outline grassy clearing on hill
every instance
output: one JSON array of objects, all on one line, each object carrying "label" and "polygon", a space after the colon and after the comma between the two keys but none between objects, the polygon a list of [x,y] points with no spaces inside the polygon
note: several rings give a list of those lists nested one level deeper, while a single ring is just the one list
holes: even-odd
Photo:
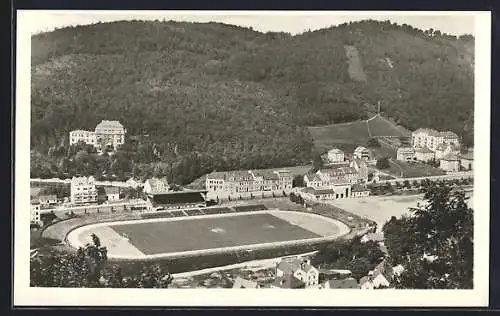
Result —
[{"label": "grassy clearing on hill", "polygon": [[313,139],[316,149],[322,152],[326,151],[339,144],[365,145],[369,138],[370,137],[367,128],[366,121],[354,121],[356,122],[338,124],[316,127],[309,127],[309,131]]},{"label": "grassy clearing on hill", "polygon": [[[354,148],[358,145],[365,145],[370,137],[407,137],[411,133],[402,127],[398,126],[389,120],[380,115],[377,115],[367,120],[355,121],[348,123],[335,124],[331,125],[314,127],[309,127],[309,131],[313,139],[316,149],[322,152],[326,151],[337,145],[344,144],[351,144]],[[391,157],[395,155],[395,151],[393,150],[389,152]]]},{"label": "grassy clearing on hill", "polygon": [[382,136],[391,137],[391,136],[396,137],[406,137],[412,134],[409,131],[402,127],[396,125],[382,116],[378,115],[368,121],[369,129],[373,137],[378,137]]}]

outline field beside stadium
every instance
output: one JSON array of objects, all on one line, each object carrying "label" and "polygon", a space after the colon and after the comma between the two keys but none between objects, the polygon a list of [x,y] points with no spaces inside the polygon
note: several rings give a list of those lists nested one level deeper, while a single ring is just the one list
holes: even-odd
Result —
[{"label": "field beside stadium", "polygon": [[78,228],[68,234],[68,241],[73,247],[77,247],[90,241],[90,234],[94,233],[100,238],[102,245],[108,248],[108,257],[118,259],[146,259],[174,257],[239,250],[245,250],[275,247],[300,243],[315,242],[322,240],[334,239],[349,233],[349,228],[341,222],[313,214],[285,211],[268,210],[242,213],[207,215],[179,218],[162,218],[95,224]]}]

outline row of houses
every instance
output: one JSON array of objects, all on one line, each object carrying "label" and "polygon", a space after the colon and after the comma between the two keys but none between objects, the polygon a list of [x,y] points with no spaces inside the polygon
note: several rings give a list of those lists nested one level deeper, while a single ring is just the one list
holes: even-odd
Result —
[{"label": "row of houses", "polygon": [[[334,164],[346,162],[346,156],[344,152],[340,149],[335,147],[328,151],[326,155],[327,161],[327,163],[332,164]],[[369,149],[362,146],[357,146],[359,147],[356,147],[352,155],[354,159],[358,159],[368,161],[373,159],[373,155],[371,151]]]},{"label": "row of houses", "polygon": [[286,170],[241,170],[221,172],[212,172],[206,176],[205,187],[210,197],[213,198],[221,196],[228,196],[253,193],[257,194],[263,192],[278,192],[291,190],[293,185],[293,176],[290,171]]},{"label": "row of houses", "polygon": [[441,169],[448,172],[455,172],[462,169],[467,170],[472,170],[473,166],[473,155],[472,151],[467,153],[461,153],[459,138],[455,133],[447,131],[441,132],[431,129],[424,129],[420,128],[412,133],[412,141],[411,146],[403,146],[397,149],[397,160],[408,162],[415,161],[427,162],[432,161],[438,161]]},{"label": "row of houses", "polygon": [[[270,288],[289,289],[373,289],[386,288],[390,287],[394,277],[401,274],[405,269],[400,265],[392,267],[385,258],[376,267],[358,281],[351,276],[353,272],[343,269],[324,269],[318,268],[312,265],[310,260],[305,258],[291,258],[284,259],[276,265],[274,281],[269,286]],[[233,284],[233,288],[260,288],[266,286],[256,281],[252,281],[237,277]]]},{"label": "row of houses", "polygon": [[297,193],[307,200],[318,201],[361,197],[368,196],[370,192],[366,185],[368,181],[368,167],[365,159],[356,158],[346,163],[331,164],[314,172],[310,172],[304,175],[304,180],[305,188],[298,189]]}]

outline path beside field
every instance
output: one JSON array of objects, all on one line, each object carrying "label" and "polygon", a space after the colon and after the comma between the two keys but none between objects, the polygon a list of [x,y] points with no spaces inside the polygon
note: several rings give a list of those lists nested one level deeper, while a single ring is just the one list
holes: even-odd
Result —
[{"label": "path beside field", "polygon": [[[279,257],[275,258],[249,261],[236,264],[198,270],[174,274],[171,275],[175,278],[184,278],[221,271],[236,269],[252,269],[257,270],[273,268],[285,257]],[[296,255],[294,256],[300,257],[314,255],[317,251],[306,253]]]}]

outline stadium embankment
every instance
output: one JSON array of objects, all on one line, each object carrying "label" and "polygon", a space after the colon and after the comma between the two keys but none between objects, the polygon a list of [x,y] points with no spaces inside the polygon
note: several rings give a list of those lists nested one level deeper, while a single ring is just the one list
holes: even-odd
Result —
[{"label": "stadium embankment", "polygon": [[[168,218],[161,218],[100,223],[92,224],[76,228],[67,235],[67,242],[73,247],[77,248],[84,245],[88,239],[84,238],[92,233],[99,235],[101,229],[104,233],[101,238],[102,245],[106,245],[109,242],[119,243],[119,246],[112,249],[108,249],[108,256],[109,260],[140,261],[186,258],[198,256],[207,256],[231,253],[259,251],[282,248],[296,249],[298,250],[303,246],[323,243],[337,239],[350,233],[350,228],[346,225],[338,220],[311,213],[276,210],[255,211],[242,213],[226,214],[203,215],[190,217]],[[313,232],[321,237],[296,240],[262,243],[229,247],[165,253],[145,255],[131,244],[123,237],[114,232],[114,234],[107,234],[113,230],[109,227],[115,225],[138,224],[151,222],[170,221],[185,221],[206,218],[229,217],[256,214],[265,214],[267,213],[287,221],[302,228]]]}]

